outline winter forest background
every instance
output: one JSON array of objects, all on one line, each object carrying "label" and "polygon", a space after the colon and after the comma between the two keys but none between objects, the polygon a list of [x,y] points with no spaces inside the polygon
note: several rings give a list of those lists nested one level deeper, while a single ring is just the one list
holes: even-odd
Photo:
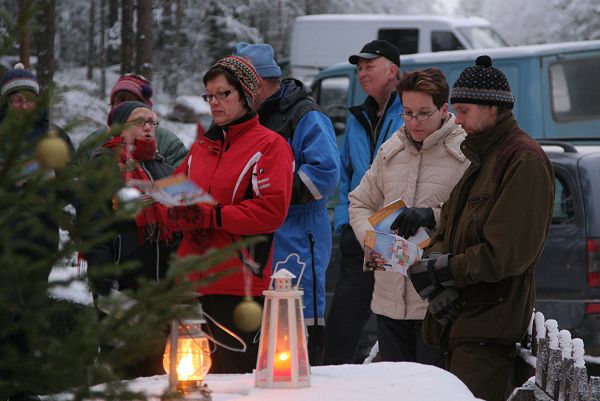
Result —
[{"label": "winter forest background", "polygon": [[[505,0],[501,2],[490,0],[436,0],[428,2],[417,2],[409,0],[89,0],[48,0],[35,2],[27,1],[0,0],[0,10],[4,9],[0,23],[0,39],[16,56],[20,49],[16,38],[22,39],[29,32],[29,44],[31,55],[38,56],[36,69],[43,84],[49,82],[55,71],[67,68],[86,66],[88,78],[95,77],[101,94],[106,92],[105,67],[117,65],[120,72],[137,72],[149,77],[159,92],[174,96],[192,88],[197,92],[202,74],[216,59],[230,53],[235,41],[266,42],[274,46],[279,61],[284,65],[289,53],[288,43],[294,18],[301,15],[324,13],[371,13],[476,15],[486,18],[512,45],[594,39],[600,38],[600,3],[596,0]],[[92,74],[95,70],[102,72],[96,77]],[[22,7],[28,3],[36,7]]]}]

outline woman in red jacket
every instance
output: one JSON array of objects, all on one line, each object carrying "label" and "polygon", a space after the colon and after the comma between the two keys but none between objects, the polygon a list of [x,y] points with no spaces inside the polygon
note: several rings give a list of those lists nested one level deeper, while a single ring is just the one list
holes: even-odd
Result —
[{"label": "woman in red jacket", "polygon": [[[271,273],[272,235],[285,220],[290,202],[293,176],[293,155],[287,142],[279,135],[261,125],[251,108],[260,86],[260,79],[250,61],[242,57],[228,56],[218,61],[206,74],[203,80],[206,90],[205,98],[210,105],[214,126],[196,140],[186,158],[174,173],[183,173],[213,196],[219,204],[215,206],[200,204],[187,207],[175,207],[167,210],[169,225],[184,232],[183,239],[178,251],[179,256],[204,253],[210,248],[222,248],[246,236],[266,235],[269,240],[256,246],[252,253],[257,265],[251,273],[245,259],[251,252],[244,252],[212,268],[208,272],[191,274],[191,279],[197,279],[227,269],[234,272],[198,289],[199,299],[207,313],[245,339],[248,348],[244,355],[218,347],[213,357],[212,373],[234,373],[251,372],[256,363],[258,345],[254,340],[256,333],[240,333],[232,322],[232,311],[248,292],[262,300],[262,291],[267,288]],[[232,340],[219,329],[209,326],[217,338],[233,345]]]}]

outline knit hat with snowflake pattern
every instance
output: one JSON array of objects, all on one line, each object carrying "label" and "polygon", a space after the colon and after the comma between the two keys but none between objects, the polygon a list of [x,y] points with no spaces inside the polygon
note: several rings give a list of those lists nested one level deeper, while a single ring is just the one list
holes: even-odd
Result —
[{"label": "knit hat with snowflake pattern", "polygon": [[[235,77],[243,90],[242,94],[246,105],[249,110],[252,110],[254,100],[258,93],[261,83],[261,79],[250,60],[244,57],[236,56],[226,56],[215,63],[209,71],[216,68],[220,68],[226,71]],[[204,77],[203,81],[206,86],[207,81],[206,78],[208,74],[208,72]]]},{"label": "knit hat with snowflake pattern", "polygon": [[509,83],[503,72],[496,68],[492,67],[492,61],[490,57],[486,55],[481,55],[476,60],[476,65],[465,69],[454,84],[450,98],[450,103],[463,103],[500,106],[513,109],[515,99],[510,89]]}]

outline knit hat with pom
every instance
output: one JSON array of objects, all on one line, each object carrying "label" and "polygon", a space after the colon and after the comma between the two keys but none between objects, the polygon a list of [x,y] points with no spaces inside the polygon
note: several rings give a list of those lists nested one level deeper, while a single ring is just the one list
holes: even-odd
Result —
[{"label": "knit hat with pom", "polygon": [[[243,94],[246,105],[250,111],[252,110],[253,102],[259,91],[261,83],[261,79],[250,60],[244,57],[236,56],[226,56],[215,63],[208,72],[216,68],[220,68],[226,71],[235,77],[243,90]],[[204,83],[206,86],[208,71],[203,80]]]},{"label": "knit hat with pom", "polygon": [[0,97],[6,97],[15,92],[22,90],[27,90],[32,92],[37,95],[39,94],[39,85],[36,76],[32,71],[25,69],[23,63],[17,63],[12,70],[6,72],[0,84]]},{"label": "knit hat with pom", "polygon": [[513,109],[515,99],[510,89],[509,83],[503,72],[496,68],[492,67],[492,61],[490,57],[486,55],[481,55],[476,60],[476,65],[465,69],[454,84],[450,98],[451,103],[463,103],[500,106]]},{"label": "knit hat with pom", "polygon": [[130,92],[136,95],[138,99],[147,105],[151,108],[153,105],[151,98],[153,94],[153,89],[149,81],[144,76],[133,74],[125,74],[118,79],[112,89],[110,99],[111,105],[113,105],[115,96],[117,92],[122,91]]}]

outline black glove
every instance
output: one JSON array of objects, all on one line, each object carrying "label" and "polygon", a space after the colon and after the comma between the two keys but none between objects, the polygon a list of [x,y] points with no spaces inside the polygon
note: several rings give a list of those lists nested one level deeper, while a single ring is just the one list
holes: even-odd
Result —
[{"label": "black glove", "polygon": [[431,253],[428,258],[419,260],[408,268],[408,275],[415,289],[423,299],[430,298],[435,291],[442,286],[446,287],[455,285],[453,277],[448,263],[452,254]]},{"label": "black glove", "polygon": [[415,234],[419,227],[425,227],[431,229],[435,228],[435,219],[433,211],[431,208],[425,208],[409,207],[405,211],[396,217],[390,228],[392,231],[397,230],[398,235],[407,238]]},{"label": "black glove", "polygon": [[455,320],[462,310],[462,305],[459,296],[459,292],[457,288],[453,286],[449,287],[443,287],[432,296],[429,300],[428,310],[433,317],[442,325],[447,325]]}]

